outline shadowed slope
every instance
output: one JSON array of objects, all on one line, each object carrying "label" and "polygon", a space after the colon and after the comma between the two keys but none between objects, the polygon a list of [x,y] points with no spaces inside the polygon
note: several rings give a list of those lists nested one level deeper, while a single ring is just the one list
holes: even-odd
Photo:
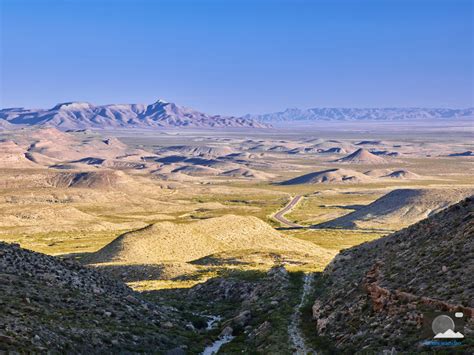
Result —
[{"label": "shadowed slope", "polygon": [[13,167],[20,168],[31,168],[37,166],[25,155],[26,149],[22,147],[13,141],[9,140],[0,141],[0,168],[9,168]]},{"label": "shadowed slope", "polygon": [[122,181],[126,180],[125,175],[121,172],[109,170],[105,170],[103,171],[98,171],[66,173],[58,173],[51,177],[48,181],[52,186],[62,188],[108,188],[115,187]]},{"label": "shadowed slope", "polygon": [[328,228],[368,228],[397,229],[425,218],[474,193],[474,189],[440,189],[432,188],[430,189],[399,189],[392,191],[373,202],[351,213],[328,222],[322,223],[317,227]]},{"label": "shadowed slope", "polygon": [[328,170],[320,171],[300,176],[280,183],[282,185],[310,184],[325,183],[350,183],[363,182],[371,180],[371,178],[361,173],[352,170],[342,169],[330,169]]},{"label": "shadowed slope", "polygon": [[384,177],[398,179],[416,179],[420,177],[420,176],[412,172],[407,170],[402,169],[400,170],[396,170],[382,177]]}]

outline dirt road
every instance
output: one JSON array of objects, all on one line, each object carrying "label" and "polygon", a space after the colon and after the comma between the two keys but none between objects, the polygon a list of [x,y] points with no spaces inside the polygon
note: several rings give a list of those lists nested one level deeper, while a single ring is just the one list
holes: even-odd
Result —
[{"label": "dirt road", "polygon": [[313,274],[308,273],[304,275],[304,280],[303,291],[301,297],[300,303],[296,307],[294,312],[292,315],[290,324],[288,330],[289,337],[292,344],[293,350],[294,348],[293,354],[298,355],[302,355],[315,354],[317,353],[306,344],[302,333],[300,328],[301,316],[301,310],[306,300],[310,293],[313,279]]},{"label": "dirt road", "polygon": [[[291,321],[288,330],[289,337],[293,348],[294,349],[293,354],[298,355],[317,354],[314,350],[307,346],[300,328],[301,316],[301,310],[310,292],[313,279],[313,274],[307,272],[304,276],[304,283],[300,303],[295,308],[294,312],[291,317]],[[304,228],[300,225],[287,220],[284,216],[287,213],[296,205],[300,202],[303,196],[301,195],[297,195],[291,199],[289,203],[282,209],[272,216],[282,224],[295,228]]]},{"label": "dirt road", "polygon": [[302,226],[300,225],[287,220],[284,216],[287,213],[298,203],[299,203],[303,196],[299,195],[298,195],[294,197],[293,197],[291,201],[282,209],[273,215],[274,218],[281,223],[288,226],[296,228],[302,228]]}]

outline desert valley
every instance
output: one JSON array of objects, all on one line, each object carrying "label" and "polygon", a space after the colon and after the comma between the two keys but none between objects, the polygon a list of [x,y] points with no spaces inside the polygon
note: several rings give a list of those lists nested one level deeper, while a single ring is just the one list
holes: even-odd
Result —
[{"label": "desert valley", "polygon": [[474,2],[470,0],[225,0],[0,0],[0,354],[319,355],[474,354]]},{"label": "desert valley", "polygon": [[0,351],[41,352],[154,352],[171,354],[200,353],[313,353],[425,349],[421,336],[424,310],[463,311],[467,316],[461,352],[472,350],[474,329],[473,271],[474,154],[472,112],[419,111],[360,112],[329,110],[313,113],[322,120],[293,120],[291,114],[236,117],[210,116],[160,100],[150,105],[120,105],[98,106],[81,103],[60,104],[50,110],[7,109],[0,112]]}]

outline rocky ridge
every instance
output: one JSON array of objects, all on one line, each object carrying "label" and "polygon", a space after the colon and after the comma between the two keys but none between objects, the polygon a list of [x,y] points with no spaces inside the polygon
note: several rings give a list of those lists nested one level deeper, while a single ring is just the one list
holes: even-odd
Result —
[{"label": "rocky ridge", "polygon": [[[393,347],[398,351],[421,350],[420,340],[422,332],[423,310],[463,311],[468,322],[463,332],[468,336],[474,334],[474,303],[472,297],[474,293],[474,284],[472,277],[474,268],[474,199],[471,197],[410,227],[388,236],[341,252],[326,269],[318,287],[321,291],[317,295],[313,308],[318,336],[329,339],[338,351],[379,351]],[[465,348],[473,347],[473,343],[466,343]]]}]

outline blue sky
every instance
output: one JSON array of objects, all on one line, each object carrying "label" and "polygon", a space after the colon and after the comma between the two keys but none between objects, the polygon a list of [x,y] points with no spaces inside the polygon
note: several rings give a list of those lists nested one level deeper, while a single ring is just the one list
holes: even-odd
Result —
[{"label": "blue sky", "polygon": [[98,104],[115,103],[149,103],[161,98],[212,113],[233,114],[272,112],[291,107],[393,107],[398,106],[461,107],[474,106],[473,97],[473,2],[469,0],[313,0],[191,0],[157,1],[147,0],[1,0],[1,48],[0,107],[50,107],[59,102],[72,101],[87,101]]}]

